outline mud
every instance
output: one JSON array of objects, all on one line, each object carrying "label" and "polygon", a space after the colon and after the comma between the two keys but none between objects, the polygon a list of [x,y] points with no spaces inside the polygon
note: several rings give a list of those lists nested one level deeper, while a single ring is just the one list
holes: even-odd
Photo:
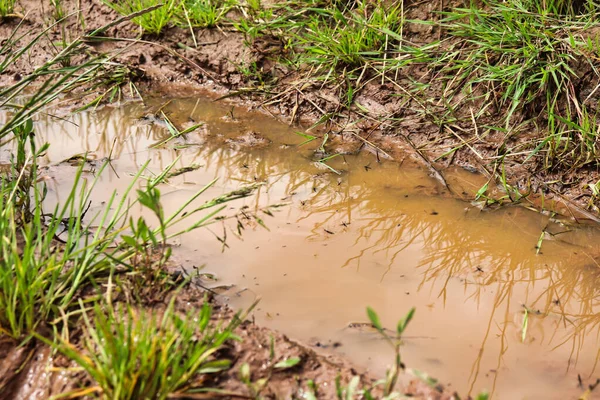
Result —
[{"label": "mud", "polygon": [[[436,170],[435,174],[443,177],[446,169],[455,166],[478,170],[489,177],[495,173],[493,163],[497,156],[499,146],[508,139],[501,133],[493,133],[483,139],[472,135],[472,126],[461,125],[439,128],[428,115],[421,115],[416,104],[402,100],[396,95],[401,86],[411,80],[428,81],[434,72],[419,64],[402,73],[397,83],[378,83],[373,80],[355,93],[355,100],[363,110],[353,107],[347,111],[339,101],[341,88],[305,82],[299,90],[298,83],[303,77],[272,62],[270,55],[281,51],[282,43],[267,37],[258,39],[246,46],[244,36],[227,26],[216,29],[195,31],[197,48],[187,29],[170,28],[158,37],[148,36],[138,41],[139,30],[127,21],[107,31],[106,36],[117,40],[88,43],[87,54],[113,54],[115,62],[121,63],[127,70],[128,78],[140,86],[147,86],[170,95],[182,89],[189,92],[199,88],[208,88],[226,95],[236,93],[239,101],[251,104],[288,123],[311,125],[328,112],[340,115],[324,128],[339,141],[354,142],[356,146],[367,147],[373,152],[399,157],[408,149],[425,165]],[[541,208],[548,200],[563,204],[566,212],[578,221],[589,220],[599,221],[598,211],[587,185],[596,183],[600,178],[595,168],[544,170],[535,159],[524,164],[525,156],[505,161],[507,180],[522,193],[532,193],[526,200]],[[75,14],[63,24],[67,34],[73,38],[116,19],[117,15],[97,0],[83,0],[79,2],[64,2],[65,11]],[[56,53],[55,43],[61,40],[59,29],[51,29],[42,42],[29,55],[0,76],[0,85],[11,84]],[[49,3],[24,0],[18,3],[26,17],[23,27],[28,32],[20,43],[50,23],[46,12],[52,8]],[[443,2],[406,2],[405,11],[408,19],[437,19],[440,11],[463,4],[458,0]],[[444,34],[434,27],[407,22],[404,32],[409,43],[423,44],[439,38]],[[277,82],[270,94],[264,95],[254,88],[250,78],[241,73],[239,66],[256,65],[264,74]],[[531,123],[507,142],[507,146],[517,146],[540,134]],[[7,37],[19,22],[18,18],[0,22],[0,37]],[[439,98],[442,88],[433,82],[427,98]],[[585,82],[587,75],[583,70],[580,85],[585,90],[596,86],[595,82]],[[94,97],[83,90],[79,93],[81,105]],[[394,118],[397,122],[377,122],[381,116]],[[479,121],[480,125],[493,123],[493,118]],[[432,104],[430,114],[435,115],[438,106]],[[441,156],[458,146],[458,150],[447,156]],[[85,20],[85,31],[77,18]],[[368,118],[361,117],[366,110]]]}]

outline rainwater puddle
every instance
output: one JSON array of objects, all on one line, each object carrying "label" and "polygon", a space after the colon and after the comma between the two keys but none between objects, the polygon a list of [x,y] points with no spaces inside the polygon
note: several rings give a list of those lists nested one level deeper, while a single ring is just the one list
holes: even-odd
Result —
[{"label": "rainwater puddle", "polygon": [[[355,323],[367,322],[365,308],[370,305],[379,313],[384,325],[391,329],[413,305],[418,310],[408,329],[402,353],[406,366],[426,372],[463,394],[489,390],[495,399],[574,399],[585,390],[578,386],[578,374],[586,386],[600,377],[598,341],[600,269],[595,257],[600,256],[599,232],[594,228],[569,226],[522,207],[507,207],[493,211],[482,211],[468,203],[451,198],[437,181],[411,162],[380,162],[370,153],[336,157],[329,163],[340,175],[313,161],[314,143],[297,147],[305,139],[268,117],[204,99],[174,100],[161,108],[179,128],[198,122],[206,124],[198,131],[155,148],[150,147],[164,138],[168,130],[152,116],[163,100],[154,99],[154,107],[137,104],[69,117],[67,121],[42,117],[38,139],[52,144],[46,157],[50,202],[57,201],[69,190],[76,167],[62,161],[85,151],[94,160],[86,166],[88,180],[106,156],[114,160],[99,181],[91,211],[100,211],[114,188],[122,192],[141,165],[150,159],[149,171],[157,173],[178,157],[176,169],[196,164],[200,168],[171,179],[161,187],[165,209],[175,209],[206,183],[218,178],[200,202],[253,183],[263,183],[256,195],[228,205],[225,215],[233,215],[243,205],[263,219],[269,230],[255,222],[247,224],[241,238],[236,237],[236,222],[232,219],[212,225],[209,230],[195,231],[180,239],[174,253],[187,269],[204,266],[204,271],[218,276],[218,281],[205,284],[217,287],[235,285],[223,293],[234,307],[248,306],[257,296],[262,299],[255,314],[258,323],[276,329],[305,342],[345,356],[382,377],[394,354],[373,330]],[[458,170],[449,179],[457,190],[473,193],[482,185],[481,178]],[[266,205],[281,205],[270,216],[260,211]],[[523,335],[524,305],[529,309],[527,332]],[[547,231],[539,255],[536,246],[543,230]],[[227,237],[226,250],[214,236]]]}]

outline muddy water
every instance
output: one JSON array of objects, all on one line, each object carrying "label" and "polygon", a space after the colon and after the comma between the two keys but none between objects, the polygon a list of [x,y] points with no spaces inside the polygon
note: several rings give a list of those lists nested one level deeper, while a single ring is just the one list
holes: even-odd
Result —
[{"label": "muddy water", "polygon": [[[205,283],[216,288],[233,306],[245,307],[258,297],[262,299],[255,314],[257,321],[316,347],[342,354],[377,375],[382,374],[393,359],[389,347],[369,328],[356,323],[366,322],[365,306],[373,306],[389,329],[414,305],[418,311],[408,330],[402,353],[407,367],[426,372],[463,394],[488,389],[495,399],[574,399],[585,390],[578,386],[578,375],[586,386],[600,376],[598,343],[600,268],[595,258],[600,255],[599,231],[589,227],[577,227],[518,206],[483,211],[469,203],[451,198],[437,181],[411,162],[378,162],[371,153],[336,157],[328,163],[336,172],[315,161],[315,142],[299,147],[304,139],[288,127],[264,116],[203,99],[176,100],[165,105],[155,98],[147,106],[136,104],[68,117],[69,121],[41,118],[38,139],[52,143],[46,158],[50,202],[59,200],[69,188],[77,161],[64,161],[75,154],[89,152],[85,169],[88,180],[106,157],[114,159],[100,180],[91,210],[100,210],[113,188],[122,192],[142,163],[150,161],[148,173],[157,173],[178,156],[176,168],[197,164],[202,167],[172,179],[162,189],[165,209],[175,209],[204,184],[219,179],[199,202],[249,184],[262,183],[255,196],[228,205],[225,214],[233,217],[245,205],[245,215],[258,214],[268,228],[242,217],[245,229],[239,238],[234,218],[213,225],[207,230],[192,232],[176,242],[176,255],[188,270],[200,267],[219,278]],[[168,133],[155,112],[159,106],[180,129],[198,121],[204,124],[200,130],[152,149]],[[458,170],[449,177],[455,191],[473,193],[481,184],[481,178]],[[226,251],[215,236],[228,239]],[[270,209],[271,216],[261,210],[270,205],[283,205]],[[523,331],[526,308],[528,324]]]}]

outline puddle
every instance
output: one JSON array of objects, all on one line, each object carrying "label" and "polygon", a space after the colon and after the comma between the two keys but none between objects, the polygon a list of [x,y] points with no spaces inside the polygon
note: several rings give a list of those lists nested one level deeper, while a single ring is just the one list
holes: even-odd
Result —
[{"label": "puddle", "polygon": [[[177,126],[181,127],[201,121],[204,125],[198,132],[168,142],[158,150],[150,147],[164,139],[167,129],[150,116],[152,108],[136,104],[72,116],[66,122],[42,117],[39,140],[52,143],[44,162],[48,165],[49,202],[56,201],[70,188],[75,167],[62,161],[85,151],[94,161],[86,166],[88,178],[106,157],[114,159],[100,181],[92,209],[100,210],[113,189],[123,191],[138,168],[149,159],[149,171],[158,172],[177,157],[176,169],[196,164],[202,167],[171,179],[162,189],[165,210],[176,208],[207,182],[219,177],[201,201],[251,183],[263,183],[255,196],[228,205],[226,214],[231,215],[243,205],[263,218],[268,230],[255,223],[247,225],[242,237],[237,239],[235,221],[229,220],[183,236],[174,252],[187,268],[200,267],[219,278],[212,286],[234,285],[223,294],[234,307],[244,307],[261,296],[256,322],[346,357],[381,377],[394,355],[374,331],[354,324],[366,321],[365,306],[376,309],[386,327],[393,329],[398,319],[414,306],[418,310],[409,328],[402,352],[405,365],[428,373],[463,394],[488,389],[494,399],[575,398],[583,392],[577,376],[587,385],[600,377],[598,342],[600,268],[595,258],[600,255],[599,231],[590,227],[575,227],[519,206],[484,212],[464,201],[453,199],[425,170],[411,163],[379,162],[369,153],[335,157],[329,163],[339,174],[314,161],[314,143],[298,147],[303,140],[294,130],[261,114],[254,114],[206,99],[174,100],[162,109]],[[449,179],[456,191],[475,192],[482,184],[480,178],[467,172],[456,171]],[[262,207],[286,203],[268,215],[260,211]],[[523,336],[524,305],[528,310],[528,329]],[[226,252],[215,236],[228,236]],[[546,233],[540,249],[536,247],[544,229]],[[7,160],[6,148],[0,155],[0,160]]]}]

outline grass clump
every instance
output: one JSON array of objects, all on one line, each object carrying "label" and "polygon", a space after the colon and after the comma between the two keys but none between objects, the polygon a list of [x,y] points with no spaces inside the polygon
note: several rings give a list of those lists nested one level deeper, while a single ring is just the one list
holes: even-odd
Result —
[{"label": "grass clump", "polygon": [[[532,146],[528,142],[530,157],[544,150],[544,162],[546,169],[560,165],[581,166],[591,162],[597,163],[599,155],[593,130],[588,129],[597,105],[588,104],[577,91],[580,75],[587,74],[598,77],[598,73],[593,61],[600,53],[596,41],[585,36],[585,30],[594,24],[595,14],[593,2],[578,5],[573,2],[526,0],[489,0],[481,4],[473,2],[469,8],[457,8],[444,14],[441,25],[450,38],[426,49],[429,56],[428,63],[439,71],[444,80],[443,99],[449,113],[456,117],[460,115],[462,106],[480,105],[473,117],[494,116],[497,129],[507,132],[508,137],[516,133],[524,121],[545,122],[547,134]],[[511,149],[504,149],[502,155],[510,155]],[[514,152],[523,151],[522,146]]]},{"label": "grass clump", "polygon": [[310,64],[324,65],[330,68],[343,67],[360,67],[370,60],[381,58],[384,54],[395,46],[396,40],[389,34],[398,35],[402,27],[403,19],[401,3],[396,2],[389,5],[379,2],[373,4],[366,1],[357,3],[356,8],[339,8],[335,7],[317,10],[307,23],[306,30],[299,35],[298,40],[299,46],[305,51],[306,57],[302,60]]},{"label": "grass clump", "polygon": [[[95,216],[90,221],[98,226],[92,231],[85,226],[83,220],[89,207],[91,193],[97,179],[88,188],[80,169],[75,176],[73,186],[67,198],[50,213],[43,213],[43,204],[45,189],[34,186],[37,179],[36,162],[23,167],[17,179],[2,178],[1,185],[2,193],[0,219],[0,304],[0,332],[16,339],[23,339],[59,319],[72,308],[84,288],[94,284],[103,276],[107,276],[115,266],[115,261],[126,261],[131,252],[119,250],[114,244],[122,229],[121,222],[128,212],[124,201],[117,203],[114,195],[108,203],[106,211]],[[21,197],[30,196],[33,200],[31,211],[15,200]],[[21,185],[24,174],[29,170],[32,175],[31,187]],[[124,194],[126,198],[131,189],[131,185]]]},{"label": "grass clump", "polygon": [[84,327],[83,352],[66,342],[58,343],[57,348],[84,369],[96,383],[94,387],[82,390],[88,392],[93,391],[102,398],[118,400],[123,399],[166,399],[175,394],[179,395],[204,385],[203,375],[221,371],[230,367],[230,360],[215,358],[215,354],[226,342],[235,338],[233,332],[239,320],[235,319],[223,325],[215,326],[211,323],[212,308],[206,300],[200,311],[192,311],[181,317],[174,309],[174,301],[162,312],[135,309],[125,305],[95,305],[92,318],[83,312]]},{"label": "grass clump", "polygon": [[211,28],[217,26],[225,17],[235,4],[235,2],[231,0],[186,0],[182,2],[185,20],[190,26],[196,28]]},{"label": "grass clump", "polygon": [[14,11],[14,7],[16,3],[16,0],[0,0],[0,18],[3,18],[12,15]]},{"label": "grass clump", "polygon": [[[511,105],[505,119],[509,120],[516,109],[530,103],[541,96],[549,96],[548,102],[555,103],[559,95],[564,93],[566,84],[575,74],[569,65],[577,49],[575,44],[568,41],[569,33],[561,23],[541,14],[528,12],[528,5],[518,1],[502,2],[494,2],[484,9],[474,6],[462,9],[458,8],[448,14],[443,22],[452,36],[463,39],[468,45],[465,50],[457,51],[456,56],[444,69],[446,73],[457,73],[456,77],[451,86],[454,90],[468,90],[477,85],[482,85],[491,93],[498,93],[501,107],[506,101]],[[467,85],[463,86],[457,83],[466,81]]]},{"label": "grass clump", "polygon": [[[391,2],[359,0],[346,2],[336,1],[302,0],[297,2],[288,2],[270,5],[262,5],[258,2],[253,1],[239,7],[242,16],[232,24],[236,29],[244,34],[248,46],[261,48],[261,40],[274,45],[266,50],[260,52],[259,59],[269,59],[283,65],[289,73],[298,72],[305,81],[321,81],[325,84],[334,82],[344,88],[339,95],[341,104],[351,105],[355,93],[365,81],[369,80],[371,71],[381,64],[385,64],[387,59],[401,46],[404,21],[404,4],[401,0]],[[250,62],[249,66],[241,66],[240,71],[248,78],[254,81],[257,90],[271,93],[277,90],[278,71],[254,68]]]},{"label": "grass clump", "polygon": [[[36,331],[38,327],[58,317],[68,309],[75,296],[91,277],[106,269],[106,262],[97,257],[98,250],[90,251],[101,239],[89,241],[79,217],[84,211],[83,203],[76,198],[80,175],[77,176],[74,188],[62,207],[57,207],[47,223],[41,207],[42,193],[34,188],[33,198],[35,206],[31,215],[25,219],[22,214],[29,211],[21,209],[16,201],[20,187],[22,175],[15,180],[2,179],[0,189],[2,191],[0,219],[0,286],[0,332],[17,339]],[[69,231],[66,240],[60,238],[63,231]],[[64,246],[60,246],[61,241],[65,241]]]},{"label": "grass clump", "polygon": [[171,23],[180,6],[180,0],[165,0],[164,2],[159,0],[102,0],[103,3],[121,15],[132,15],[141,14],[132,18],[131,21],[139,26],[143,29],[144,33],[157,35],[161,33],[163,29]]},{"label": "grass clump", "polygon": [[385,53],[397,47],[397,37],[401,36],[403,22],[403,7],[402,2],[385,3],[380,1],[374,3],[364,0],[355,2],[323,4],[316,2],[288,3],[265,8],[258,3],[254,7],[251,3],[241,10],[244,16],[233,25],[252,41],[261,36],[269,36],[278,38],[285,44],[286,50],[293,50],[297,60],[288,59],[298,66],[321,67],[326,70],[337,70],[341,72],[344,68],[355,68],[384,57]]}]

